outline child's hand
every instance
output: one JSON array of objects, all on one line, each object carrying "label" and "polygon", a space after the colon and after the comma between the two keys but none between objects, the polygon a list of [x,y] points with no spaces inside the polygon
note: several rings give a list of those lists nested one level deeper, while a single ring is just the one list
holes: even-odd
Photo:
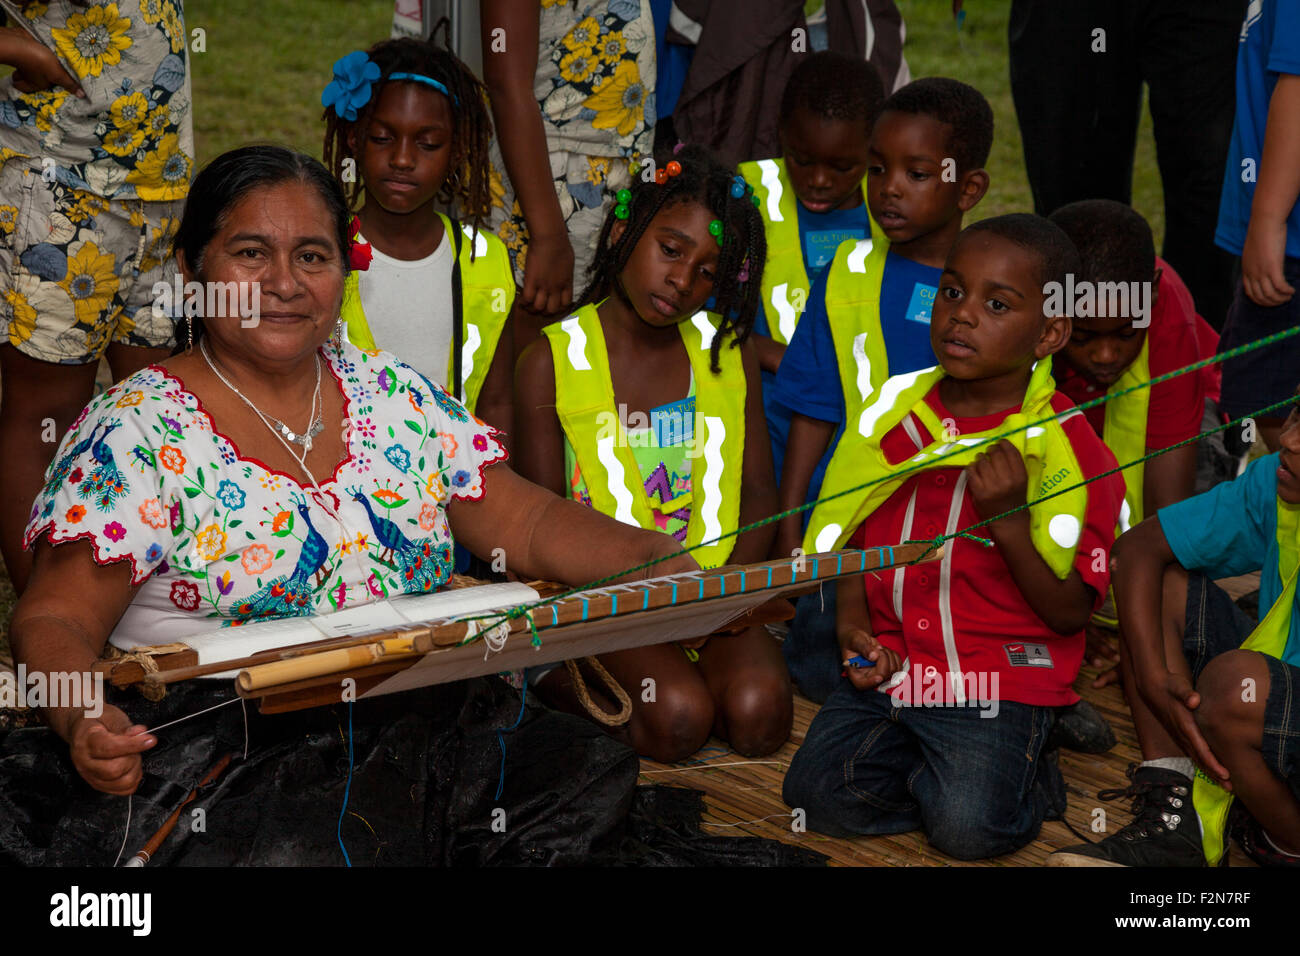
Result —
[{"label": "child's hand", "polygon": [[72,762],[85,781],[101,792],[119,795],[130,795],[138,787],[143,775],[141,752],[155,746],[156,738],[144,732],[146,727],[134,724],[118,707],[106,705],[98,718],[83,717],[72,725],[69,741]]},{"label": "child's hand", "polygon": [[521,304],[526,310],[543,315],[555,315],[570,308],[573,297],[574,252],[566,233],[554,237],[534,236],[530,238],[525,267]]},{"label": "child's hand", "polygon": [[[843,635],[840,640],[846,674],[854,687],[860,690],[874,689],[892,677],[901,668],[901,660],[896,652],[884,647],[867,631],[855,628]],[[851,667],[847,662],[855,654],[874,662],[872,667]]]},{"label": "child's hand", "polygon": [[[966,470],[968,485],[976,511],[981,519],[989,519],[1026,503],[1028,478],[1023,460],[1013,444],[1004,439],[988,447]],[[1028,521],[1028,510],[1023,510],[1002,520],[1007,522]]]},{"label": "child's hand", "polygon": [[1091,622],[1085,628],[1086,643],[1084,661],[1099,669],[1099,675],[1094,681],[1091,687],[1099,689],[1121,681],[1122,677],[1119,666],[1118,632]]},{"label": "child's hand", "polygon": [[1255,304],[1265,307],[1275,307],[1285,304],[1293,297],[1295,290],[1285,279],[1283,267],[1287,234],[1286,220],[1271,221],[1252,214],[1247,230],[1241,261],[1243,290]]},{"label": "child's hand", "polygon": [[1228,771],[1214,754],[1196,723],[1193,711],[1201,704],[1201,697],[1186,676],[1165,671],[1161,674],[1149,676],[1138,674],[1139,692],[1158,720],[1184,754],[1191,758],[1203,771],[1227,790],[1232,790]]},{"label": "child's hand", "polygon": [[3,30],[5,45],[4,61],[14,65],[13,86],[21,92],[34,93],[56,86],[61,87],[84,99],[86,95],[77,80],[70,74],[52,51],[22,30],[12,28]]}]

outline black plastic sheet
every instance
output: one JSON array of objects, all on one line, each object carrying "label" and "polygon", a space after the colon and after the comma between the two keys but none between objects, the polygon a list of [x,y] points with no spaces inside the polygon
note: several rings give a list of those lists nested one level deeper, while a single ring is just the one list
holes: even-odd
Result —
[{"label": "black plastic sheet", "polygon": [[[178,825],[149,865],[343,865],[336,832],[348,777],[348,720],[351,707],[353,771],[341,833],[353,866],[647,865],[816,865],[825,857],[771,840],[705,834],[698,825],[703,806],[699,792],[669,787],[636,787],[639,763],[635,753],[588,722],[529,702],[519,728],[507,733],[504,787],[496,798],[503,763],[497,730],[513,726],[520,713],[519,694],[496,678],[484,678],[284,715],[262,716],[248,705],[249,754],[244,758],[245,716],[238,703],[158,731],[159,745],[145,756],[145,779],[131,801],[131,821],[122,861],[138,851],[224,754],[236,754],[228,769],[182,811]],[[45,728],[20,728],[0,736],[0,862],[22,865],[112,865],[123,843],[128,800],[94,791],[79,778],[61,741]],[[228,683],[193,682],[176,686],[157,704],[127,693],[114,699],[134,720],[151,728],[230,699]]]}]

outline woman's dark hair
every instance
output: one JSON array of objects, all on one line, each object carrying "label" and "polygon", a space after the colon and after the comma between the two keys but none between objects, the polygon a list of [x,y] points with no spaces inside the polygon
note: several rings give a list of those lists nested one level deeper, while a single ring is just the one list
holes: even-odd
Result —
[{"label": "woman's dark hair", "polygon": [[[326,127],[323,154],[325,164],[342,180],[344,159],[355,158],[348,146],[348,135],[353,132],[358,146],[363,143],[383,87],[392,73],[414,73],[434,79],[445,86],[452,98],[453,132],[448,175],[438,195],[439,202],[456,206],[467,223],[479,230],[491,210],[489,150],[493,129],[483,84],[453,52],[447,42],[450,21],[440,20],[427,42],[408,38],[386,40],[373,45],[366,53],[382,72],[379,79],[372,85],[370,98],[353,121],[343,120],[329,107],[324,112]],[[354,208],[363,188],[359,176],[344,185],[349,205]],[[433,43],[440,27],[444,32],[441,46]]]},{"label": "woman's dark hair", "polygon": [[[731,194],[736,172],[703,147],[687,145],[670,158],[682,167],[678,176],[668,176],[663,184],[641,179],[642,173],[634,173],[625,231],[615,243],[610,238],[614,223],[620,221],[611,208],[598,238],[596,254],[588,270],[589,282],[577,305],[594,303],[608,296],[636,246],[659,210],[678,203],[697,202],[709,209],[722,224],[722,242],[714,283],[714,304],[709,308],[722,318],[712,344],[711,368],[718,372],[718,354],[725,336],[734,336],[733,347],[744,341],[752,330],[760,300],[760,286],[766,251],[764,224],[749,192],[736,197]],[[741,271],[748,272],[744,282],[740,280]]]},{"label": "woman's dark hair", "polygon": [[[344,275],[349,272],[349,253],[351,238],[351,215],[339,184],[324,166],[313,158],[278,145],[249,145],[226,152],[209,162],[192,181],[173,247],[181,253],[189,270],[201,278],[205,250],[224,223],[232,207],[254,189],[296,180],[313,188],[328,209]],[[194,322],[193,337],[196,341],[202,334],[201,319],[190,319]]]}]

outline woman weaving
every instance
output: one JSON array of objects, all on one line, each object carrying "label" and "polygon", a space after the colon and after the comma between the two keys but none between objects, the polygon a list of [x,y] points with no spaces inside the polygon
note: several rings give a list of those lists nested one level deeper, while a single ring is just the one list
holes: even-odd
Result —
[{"label": "woman weaving", "polygon": [[[90,403],[65,438],[34,507],[24,544],[36,549],[33,575],[10,629],[16,657],[30,671],[87,673],[110,640],[122,646],[163,643],[262,618],[326,613],[399,594],[435,591],[450,578],[453,538],[481,555],[503,547],[512,571],[575,584],[681,550],[667,536],[628,527],[528,483],[499,462],[507,456],[494,429],[471,417],[447,394],[386,352],[361,352],[335,334],[349,261],[349,217],[339,187],[319,163],[282,148],[256,146],[216,158],[195,180],[176,240],[176,256],[186,281],[260,284],[260,313],[182,322],[183,353],[125,379]],[[68,745],[77,774],[103,794],[132,794],[153,775],[183,785],[198,774],[173,774],[165,759],[185,724],[156,736],[144,730],[230,697],[229,685],[180,684],[159,704],[112,693],[100,717],[72,708],[47,708],[47,723]],[[383,703],[363,700],[356,708],[358,746],[425,707],[414,690]],[[254,743],[288,747],[311,731],[313,717],[267,718],[248,715],[257,725]],[[212,762],[222,733],[243,727],[238,707],[190,723],[225,720],[211,742],[177,755],[199,772]],[[87,854],[121,838],[120,822],[111,834],[80,834]],[[683,554],[656,567],[655,574],[692,569],[694,562]],[[35,845],[19,857],[54,863]],[[340,718],[319,711],[335,739]],[[336,765],[320,784],[343,786]],[[365,773],[363,748],[356,758],[358,779]],[[73,803],[80,784],[68,783]]]}]

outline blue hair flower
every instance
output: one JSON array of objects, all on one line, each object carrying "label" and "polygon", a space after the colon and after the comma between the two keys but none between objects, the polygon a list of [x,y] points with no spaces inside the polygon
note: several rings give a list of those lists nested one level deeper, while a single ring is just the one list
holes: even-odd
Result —
[{"label": "blue hair flower", "polygon": [[373,85],[381,76],[380,67],[370,59],[365,51],[357,50],[342,57],[333,65],[333,78],[323,91],[321,101],[325,109],[333,108],[337,116],[348,121],[354,121],[357,117],[359,108],[364,106],[370,99]]}]

